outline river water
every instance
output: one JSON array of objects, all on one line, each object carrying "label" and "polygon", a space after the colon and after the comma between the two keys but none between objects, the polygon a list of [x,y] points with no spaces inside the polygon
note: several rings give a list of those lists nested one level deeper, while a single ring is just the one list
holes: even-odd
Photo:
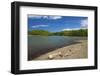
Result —
[{"label": "river water", "polygon": [[28,38],[28,60],[31,60],[41,55],[42,54],[46,53],[55,49],[58,48],[69,45],[76,43],[77,43],[77,40],[81,40],[85,39],[86,41],[87,37],[76,37],[62,36],[35,36],[29,35]]}]

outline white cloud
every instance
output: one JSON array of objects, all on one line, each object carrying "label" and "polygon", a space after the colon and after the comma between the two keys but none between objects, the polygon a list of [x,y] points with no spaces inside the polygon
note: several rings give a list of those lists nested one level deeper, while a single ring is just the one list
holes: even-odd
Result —
[{"label": "white cloud", "polygon": [[42,18],[42,16],[32,15],[27,16],[30,18]]},{"label": "white cloud", "polygon": [[84,20],[82,20],[81,23],[81,28],[83,28],[83,29],[88,27],[88,20],[86,19]]},{"label": "white cloud", "polygon": [[30,15],[27,17],[32,18],[41,19],[39,18],[47,19],[51,19],[55,20],[60,19],[63,17],[61,16],[48,16],[36,15]]},{"label": "white cloud", "polygon": [[57,20],[55,19],[61,19],[63,17],[61,16],[49,16],[50,20],[51,19]]},{"label": "white cloud", "polygon": [[36,28],[43,27],[48,27],[48,25],[33,25],[32,28]]},{"label": "white cloud", "polygon": [[41,16],[45,19],[48,19],[50,17],[48,16]]},{"label": "white cloud", "polygon": [[74,30],[79,30],[81,28],[66,28],[62,29],[62,31]]}]

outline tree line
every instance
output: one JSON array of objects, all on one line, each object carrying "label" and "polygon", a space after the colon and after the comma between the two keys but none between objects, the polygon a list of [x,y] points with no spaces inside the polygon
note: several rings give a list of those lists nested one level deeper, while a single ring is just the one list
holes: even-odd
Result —
[{"label": "tree line", "polygon": [[28,31],[28,35],[35,35],[48,36],[88,36],[88,30],[86,29],[80,29],[78,30],[69,30],[57,32],[50,32],[46,30],[34,30]]}]

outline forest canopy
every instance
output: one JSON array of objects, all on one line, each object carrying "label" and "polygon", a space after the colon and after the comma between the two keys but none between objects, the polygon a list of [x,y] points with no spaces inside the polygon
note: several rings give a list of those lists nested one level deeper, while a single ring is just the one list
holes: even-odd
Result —
[{"label": "forest canopy", "polygon": [[88,36],[88,29],[81,29],[77,30],[69,30],[57,32],[50,32],[46,30],[34,30],[28,31],[28,35],[35,35],[48,36]]}]

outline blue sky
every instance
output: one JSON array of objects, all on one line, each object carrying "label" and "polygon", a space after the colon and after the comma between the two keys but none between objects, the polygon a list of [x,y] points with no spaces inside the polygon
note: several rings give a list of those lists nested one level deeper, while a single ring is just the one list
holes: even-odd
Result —
[{"label": "blue sky", "polygon": [[28,30],[46,30],[52,32],[56,32],[68,30],[72,30],[83,29],[87,29],[88,23],[88,18],[86,17],[70,16],[62,16],[48,15],[28,15]]}]

